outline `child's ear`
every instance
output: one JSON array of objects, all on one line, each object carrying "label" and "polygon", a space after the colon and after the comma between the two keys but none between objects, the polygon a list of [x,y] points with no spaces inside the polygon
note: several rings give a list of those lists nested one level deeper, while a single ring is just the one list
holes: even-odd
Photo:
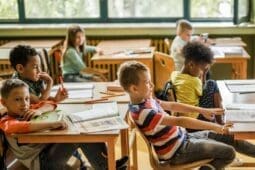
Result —
[{"label": "child's ear", "polygon": [[22,73],[24,70],[24,66],[21,64],[17,64],[16,67],[16,69],[18,73]]},{"label": "child's ear", "polygon": [[137,92],[137,88],[136,85],[130,85],[129,90],[129,91],[133,93]]},{"label": "child's ear", "polygon": [[5,99],[2,98],[1,100],[1,104],[5,107],[6,107],[6,103]]}]

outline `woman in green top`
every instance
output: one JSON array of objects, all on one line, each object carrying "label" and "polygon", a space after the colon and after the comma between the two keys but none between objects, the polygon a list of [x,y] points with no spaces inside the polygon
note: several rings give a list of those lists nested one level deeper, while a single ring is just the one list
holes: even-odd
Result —
[{"label": "woman in green top", "polygon": [[85,82],[92,81],[94,76],[95,75],[89,74],[80,74],[80,71],[86,68],[86,64],[83,61],[83,56],[90,52],[96,52],[103,53],[99,49],[94,46],[90,46],[86,45],[85,46],[86,40],[84,31],[80,26],[76,25],[68,28],[68,32],[66,38],[66,48],[63,57],[62,66],[64,78],[65,83],[66,82]]}]

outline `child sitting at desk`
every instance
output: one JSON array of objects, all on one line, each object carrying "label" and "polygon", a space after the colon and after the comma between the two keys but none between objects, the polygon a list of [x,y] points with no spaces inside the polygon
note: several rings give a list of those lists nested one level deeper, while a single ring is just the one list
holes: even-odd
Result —
[{"label": "child sitting at desk", "polygon": [[[180,71],[176,71],[172,72],[170,79],[173,85],[176,94],[177,102],[208,108],[213,108],[217,107],[222,108],[221,100],[221,96],[220,96],[218,87],[215,81],[211,80],[207,80],[204,82],[200,79],[204,79],[204,74],[209,68],[213,61],[213,55],[209,47],[206,46],[199,42],[191,42],[183,47],[182,54],[186,60],[184,66]],[[222,115],[216,115],[216,117],[207,117],[196,112],[192,112],[190,113],[177,113],[181,116],[186,116],[219,123],[219,124],[223,124]]]},{"label": "child sitting at desk", "polygon": [[86,45],[86,39],[84,31],[80,26],[76,25],[69,27],[68,30],[66,37],[65,44],[65,49],[64,54],[62,59],[63,65],[63,69],[64,81],[67,82],[79,82],[98,81],[102,81],[101,78],[96,76],[97,75],[89,74],[80,74],[80,70],[81,71],[86,68],[86,63],[83,62],[83,58],[86,53],[91,52],[98,52],[102,54],[101,50],[93,46],[90,46]]},{"label": "child sitting at desk", "polygon": [[[118,73],[118,77],[121,85],[128,94],[129,94],[131,102],[129,105],[131,115],[138,127],[144,134],[148,140],[153,146],[160,160],[169,162],[169,164],[183,164],[204,159],[213,159],[210,163],[210,168],[221,169],[231,163],[235,157],[235,149],[238,151],[246,154],[255,157],[255,146],[245,141],[235,141],[228,136],[222,134],[228,134],[229,128],[227,124],[223,126],[218,124],[202,121],[196,119],[185,117],[179,117],[169,116],[164,110],[183,112],[198,112],[209,116],[215,113],[223,114],[224,110],[220,108],[212,109],[202,108],[174,102],[159,102],[152,98],[153,89],[154,85],[152,84],[150,74],[148,69],[144,64],[134,61],[123,63],[120,67]],[[183,127],[204,130],[208,129],[209,131],[202,131],[191,133],[187,133]],[[200,169],[211,169],[208,167],[203,167]]]},{"label": "child sitting at desk", "polygon": [[[34,170],[65,169],[65,164],[75,150],[80,147],[92,165],[96,170],[106,169],[107,165],[107,158],[101,153],[105,153],[105,144],[96,143],[74,144],[18,144],[17,138],[16,138],[10,134],[15,133],[24,133],[35,132],[43,130],[54,129],[63,129],[67,127],[66,121],[46,122],[34,122],[28,121],[34,117],[40,115],[45,112],[54,110],[57,106],[52,102],[47,101],[45,102],[41,102],[30,107],[30,96],[27,84],[19,79],[10,79],[5,81],[1,89],[2,103],[7,109],[7,115],[3,116],[0,121],[0,128],[4,132],[11,150],[14,154],[24,165],[30,169]],[[126,158],[121,160],[116,163],[117,169],[124,169],[126,167],[122,165],[126,162]]]},{"label": "child sitting at desk", "polygon": [[171,56],[172,57],[173,57],[175,65],[175,69],[176,71],[180,71],[182,68],[184,64],[184,58],[181,51],[182,51],[182,48],[190,41],[197,40],[195,41],[200,41],[204,40],[200,37],[196,36],[192,36],[193,32],[193,28],[190,22],[186,20],[182,19],[178,21],[177,20],[176,34],[177,34],[172,43],[170,48]]},{"label": "child sitting at desk", "polygon": [[45,72],[41,72],[41,63],[40,58],[37,53],[35,49],[29,46],[22,45],[18,45],[11,50],[10,55],[10,61],[11,65],[14,69],[16,71],[13,76],[12,78],[17,78],[22,80],[28,84],[30,93],[30,97],[31,103],[37,103],[43,100],[52,100],[56,102],[59,102],[67,98],[67,93],[65,89],[63,89],[59,88],[55,96],[53,97],[50,96],[50,92],[53,85],[53,81],[51,77]]}]

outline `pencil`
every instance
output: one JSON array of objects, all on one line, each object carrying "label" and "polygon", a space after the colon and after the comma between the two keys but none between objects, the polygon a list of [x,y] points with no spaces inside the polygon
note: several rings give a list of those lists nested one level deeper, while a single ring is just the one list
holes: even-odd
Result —
[{"label": "pencil", "polygon": [[64,84],[63,77],[61,76],[59,76],[59,80],[61,85],[61,89],[63,92],[64,88]]},{"label": "pencil", "polygon": [[84,104],[91,104],[99,102],[108,100],[108,98],[99,98],[90,100],[84,102]]}]

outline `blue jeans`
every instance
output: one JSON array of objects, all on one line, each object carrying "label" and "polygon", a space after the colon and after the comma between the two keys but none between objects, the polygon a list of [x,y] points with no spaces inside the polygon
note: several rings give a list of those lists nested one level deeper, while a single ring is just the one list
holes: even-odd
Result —
[{"label": "blue jeans", "polygon": [[[215,137],[208,134],[212,133],[213,132],[205,131],[198,131],[200,132],[189,133],[187,134],[187,138],[180,147],[172,158],[169,160],[170,164],[183,164],[201,160],[206,159],[214,159],[209,163],[218,170],[223,168],[234,160],[235,156],[235,151],[234,147],[221,141],[216,140],[220,140]],[[253,145],[253,150],[255,150],[255,148]]]},{"label": "blue jeans", "polygon": [[62,143],[64,144],[53,144],[43,150],[40,154],[40,164],[41,170],[65,170],[66,168],[66,163],[69,159],[75,150],[76,150],[80,147],[92,166],[95,170],[103,170],[107,169],[107,158],[106,158],[102,155],[102,151],[106,156],[106,145],[103,143],[95,143],[75,144],[68,144]]}]

